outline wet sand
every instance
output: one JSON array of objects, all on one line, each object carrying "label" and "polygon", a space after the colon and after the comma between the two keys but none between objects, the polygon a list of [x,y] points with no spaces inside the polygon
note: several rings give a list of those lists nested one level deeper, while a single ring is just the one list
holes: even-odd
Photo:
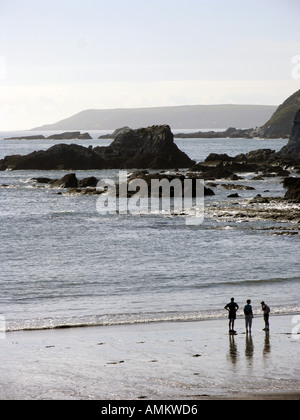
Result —
[{"label": "wet sand", "polygon": [[292,322],[293,316],[272,316],[271,321],[271,332],[267,334],[261,330],[264,326],[262,317],[255,318],[252,335],[246,335],[242,318],[236,321],[237,336],[228,336],[228,324],[227,319],[183,323],[164,323],[99,327],[7,333],[5,339],[1,339],[0,399],[31,399],[38,400],[59,399],[146,400],[170,399],[176,400],[227,399],[259,399],[274,400],[281,399],[300,400],[300,327],[295,333],[295,326]]}]

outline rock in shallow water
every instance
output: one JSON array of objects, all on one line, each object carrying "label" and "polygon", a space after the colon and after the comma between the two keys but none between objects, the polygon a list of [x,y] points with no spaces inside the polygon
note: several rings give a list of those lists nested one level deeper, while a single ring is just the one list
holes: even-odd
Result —
[{"label": "rock in shallow water", "polygon": [[180,150],[174,142],[174,137],[169,126],[164,125],[162,126],[155,126],[134,130],[126,130],[120,133],[109,147],[91,147],[87,148],[82,146],[61,144],[56,145],[45,151],[34,152],[25,156],[15,155],[6,157],[0,161],[0,170],[78,170],[101,169],[130,169],[134,168],[141,169],[171,169],[176,167],[185,168],[190,166],[194,163],[185,153]]}]

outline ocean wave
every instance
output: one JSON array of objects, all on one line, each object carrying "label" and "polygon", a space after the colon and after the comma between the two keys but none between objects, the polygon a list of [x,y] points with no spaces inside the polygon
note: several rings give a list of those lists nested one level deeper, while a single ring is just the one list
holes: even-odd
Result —
[{"label": "ocean wave", "polygon": [[[176,312],[154,313],[111,314],[107,315],[96,315],[74,318],[64,318],[40,319],[32,320],[7,322],[6,327],[6,332],[27,331],[57,330],[62,329],[100,327],[114,326],[135,325],[159,323],[188,322],[196,322],[214,320],[226,320],[227,314],[222,310],[210,310],[212,311],[194,312]],[[271,315],[291,315],[300,314],[300,306],[279,306],[271,308]],[[262,316],[261,311],[254,311],[254,316]],[[241,310],[238,315],[241,320],[244,316]]]},{"label": "ocean wave", "polygon": [[290,285],[294,283],[300,283],[300,277],[296,277],[292,278],[278,278],[256,279],[250,279],[227,281],[215,281],[217,282],[212,281],[208,283],[200,284],[195,284],[194,287],[196,289],[219,288],[226,286],[230,287],[245,286],[263,286],[275,284],[288,284]]}]

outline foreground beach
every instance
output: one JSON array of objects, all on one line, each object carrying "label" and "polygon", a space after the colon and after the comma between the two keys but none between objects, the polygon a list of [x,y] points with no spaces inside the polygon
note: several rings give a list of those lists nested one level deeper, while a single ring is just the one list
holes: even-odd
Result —
[{"label": "foreground beach", "polygon": [[164,323],[66,329],[39,331],[28,331],[6,333],[6,338],[0,341],[2,362],[0,368],[0,399],[7,399],[155,399],[266,399],[300,399],[300,343],[299,334],[293,336],[292,316],[272,316],[270,335],[263,332],[263,320],[259,318],[254,319],[254,328],[251,336],[244,334],[244,322],[242,318],[238,319],[236,327],[239,334],[235,336],[228,336],[227,319],[184,323]]}]

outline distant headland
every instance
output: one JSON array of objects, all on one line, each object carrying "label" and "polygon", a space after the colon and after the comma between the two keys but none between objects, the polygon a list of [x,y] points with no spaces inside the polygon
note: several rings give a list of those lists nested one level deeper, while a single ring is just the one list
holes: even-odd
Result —
[{"label": "distant headland", "polygon": [[188,129],[212,129],[216,130],[231,127],[247,128],[250,127],[261,127],[273,114],[277,108],[276,106],[253,105],[193,105],[191,106],[178,106],[164,107],[142,108],[118,109],[99,109],[85,110],[64,120],[51,124],[44,125],[33,129],[35,131],[60,131],[83,130],[87,131],[92,130],[114,130],[120,127],[128,126],[134,129],[155,125],[161,125],[168,124],[173,130]]}]

